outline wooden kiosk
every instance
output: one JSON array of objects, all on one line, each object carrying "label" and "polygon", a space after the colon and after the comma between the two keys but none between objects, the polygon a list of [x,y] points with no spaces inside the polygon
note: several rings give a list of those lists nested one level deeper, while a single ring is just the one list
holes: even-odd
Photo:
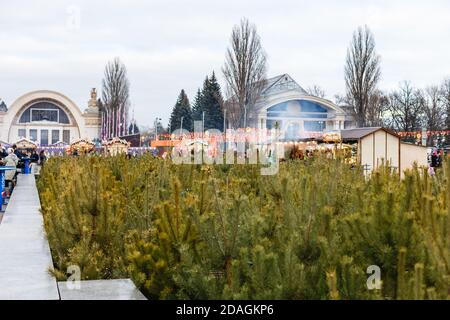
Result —
[{"label": "wooden kiosk", "polygon": [[84,139],[80,139],[76,140],[70,144],[70,146],[67,150],[68,153],[74,155],[80,155],[87,154],[91,152],[95,149],[95,144],[90,141],[91,140],[86,139],[82,138]]},{"label": "wooden kiosk", "polygon": [[111,139],[111,140],[103,142],[103,146],[104,146],[106,154],[114,156],[115,155],[125,153],[125,155],[128,151],[129,146],[130,148],[130,143],[126,140],[115,137]]}]

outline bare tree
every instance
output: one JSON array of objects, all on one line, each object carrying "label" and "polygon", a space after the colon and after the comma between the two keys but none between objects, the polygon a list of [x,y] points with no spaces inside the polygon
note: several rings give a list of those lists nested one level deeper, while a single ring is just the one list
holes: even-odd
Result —
[{"label": "bare tree", "polygon": [[347,99],[354,108],[357,125],[361,127],[366,125],[368,112],[370,107],[369,101],[372,93],[376,90],[381,74],[380,67],[380,59],[375,50],[375,41],[373,35],[367,26],[360,27],[354,32],[352,41],[348,49],[345,68],[345,79],[347,95]]},{"label": "bare tree", "polygon": [[387,109],[389,100],[385,93],[380,90],[376,90],[370,94],[368,103],[368,107],[366,113],[366,125],[371,126],[383,126],[383,116]]},{"label": "bare tree", "polygon": [[125,65],[117,57],[106,65],[104,73],[104,78],[102,82],[102,102],[104,111],[102,124],[103,138],[108,138],[122,136],[126,134],[129,105],[129,82],[127,77],[127,73]]},{"label": "bare tree", "polygon": [[450,78],[446,78],[443,82],[441,86],[441,98],[443,102],[446,115],[445,116],[445,127],[448,131],[450,128]]},{"label": "bare tree", "polygon": [[326,93],[325,92],[321,87],[317,85],[312,85],[314,86],[310,87],[306,90],[309,95],[321,98],[325,98],[326,97]]},{"label": "bare tree", "polygon": [[421,129],[422,122],[423,100],[420,91],[414,88],[409,81],[405,81],[400,84],[400,88],[389,95],[389,102],[387,107],[387,111],[389,118],[389,126],[397,130],[404,131],[417,131]]},{"label": "bare tree", "polygon": [[348,105],[348,101],[347,97],[341,94],[335,94],[334,97],[334,102],[336,105],[340,105],[340,106],[344,105]]},{"label": "bare tree", "polygon": [[233,127],[241,127],[247,125],[247,116],[252,117],[253,110],[256,102],[260,96],[261,92],[265,85],[266,73],[266,55],[261,45],[260,37],[257,33],[256,27],[245,18],[243,18],[239,25],[235,25],[232,31],[231,40],[231,47],[227,48],[225,65],[222,69],[223,74],[226,81],[227,99],[225,106],[227,113],[227,117]]},{"label": "bare tree", "polygon": [[[428,131],[432,131],[441,130],[444,126],[445,118],[444,114],[445,114],[444,104],[442,103],[441,96],[440,88],[437,86],[430,86],[421,92],[422,100],[421,98],[424,117],[424,123]],[[427,144],[432,143],[430,142],[431,135]]]}]

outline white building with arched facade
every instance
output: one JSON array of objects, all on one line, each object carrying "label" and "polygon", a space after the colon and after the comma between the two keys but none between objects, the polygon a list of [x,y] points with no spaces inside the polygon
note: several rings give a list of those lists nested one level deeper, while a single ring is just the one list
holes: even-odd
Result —
[{"label": "white building with arched facade", "polygon": [[311,133],[317,133],[352,128],[355,126],[354,118],[349,110],[339,106],[328,100],[308,94],[304,89],[300,86],[287,74],[268,79],[264,89],[252,115],[253,121],[252,125],[262,129],[266,128],[271,129],[278,126],[285,135],[281,138],[292,140],[306,138],[310,137]]},{"label": "white building with arched facade", "polygon": [[91,94],[91,98],[88,103],[88,107],[83,111],[69,98],[61,93],[55,91],[45,90],[34,91],[25,94],[16,99],[8,108],[4,107],[0,109],[0,140],[11,144],[22,138],[26,138],[36,142],[41,146],[48,146],[62,142],[68,144],[77,139],[82,138],[87,138],[95,142],[99,137],[100,129],[100,117],[96,97],[96,90],[92,89]]}]

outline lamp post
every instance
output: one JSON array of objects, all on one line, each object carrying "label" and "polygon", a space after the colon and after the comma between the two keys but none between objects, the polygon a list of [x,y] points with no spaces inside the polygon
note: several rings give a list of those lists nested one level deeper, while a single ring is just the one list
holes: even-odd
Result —
[{"label": "lamp post", "polygon": [[204,149],[203,151],[204,142],[204,131],[205,115],[205,111],[203,111],[202,114],[202,139],[201,143],[202,147],[202,160],[203,158]]},{"label": "lamp post", "polygon": [[245,104],[244,109],[244,129],[246,128],[247,120],[247,107]]},{"label": "lamp post", "polygon": [[205,111],[203,111],[202,114],[202,133],[201,138],[203,142],[204,137],[204,133],[205,129],[204,131],[205,121]]},{"label": "lamp post", "polygon": [[158,140],[158,132],[157,134],[158,126],[158,121],[160,121],[163,119],[156,117],[155,122],[155,140]]},{"label": "lamp post", "polygon": [[182,115],[181,119],[180,123],[181,121],[180,126],[180,134],[182,137],[183,123],[184,115],[183,117]]},{"label": "lamp post", "polygon": [[223,129],[225,133],[226,131],[226,111],[228,110],[224,109],[224,114],[223,125]]},{"label": "lamp post", "polygon": [[203,138],[204,129],[205,117],[205,111],[203,111],[202,114],[202,140]]}]

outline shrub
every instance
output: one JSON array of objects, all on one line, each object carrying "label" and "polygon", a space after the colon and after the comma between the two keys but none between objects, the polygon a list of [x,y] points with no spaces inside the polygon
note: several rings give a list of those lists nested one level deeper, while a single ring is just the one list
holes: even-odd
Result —
[{"label": "shrub", "polygon": [[[147,297],[155,299],[379,299],[448,298],[450,267],[450,178],[450,161],[432,178],[417,168],[406,173],[404,180],[386,168],[381,168],[366,178],[360,170],[341,161],[320,157],[306,161],[294,160],[281,163],[279,174],[261,177],[259,165],[175,165],[166,160],[146,156],[130,159],[120,156],[106,158],[94,156],[73,158],[67,157],[49,159],[42,171],[38,184],[46,228],[54,260],[56,277],[65,279],[67,266],[74,264],[80,266],[83,279],[131,277]],[[368,290],[366,269],[373,264],[381,268],[382,290]]]}]

